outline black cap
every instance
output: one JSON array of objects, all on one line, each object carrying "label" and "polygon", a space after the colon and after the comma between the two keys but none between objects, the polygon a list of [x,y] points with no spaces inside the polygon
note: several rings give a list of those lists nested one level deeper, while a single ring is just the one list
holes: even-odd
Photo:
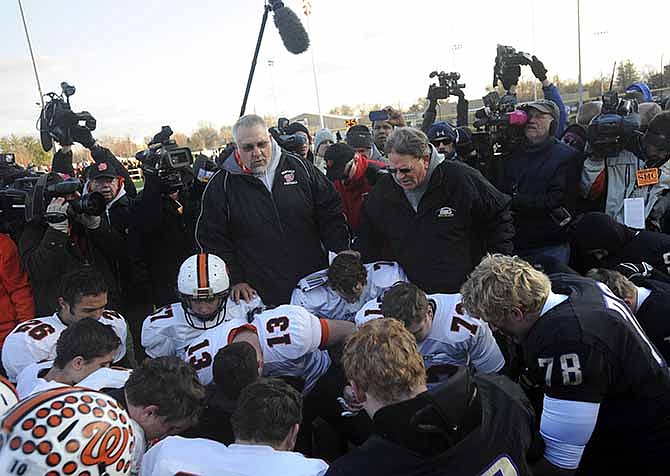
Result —
[{"label": "black cap", "polygon": [[112,165],[105,161],[100,162],[90,165],[87,171],[86,176],[88,180],[93,180],[100,177],[104,177],[117,178],[118,176],[114,169]]},{"label": "black cap", "polygon": [[328,148],[324,156],[327,168],[326,177],[332,181],[343,179],[346,164],[354,158],[355,150],[349,145],[345,143],[336,143]]},{"label": "black cap", "polygon": [[350,146],[354,148],[371,148],[373,141],[372,134],[370,130],[367,126],[363,125],[355,125],[348,129],[346,135],[346,143]]}]

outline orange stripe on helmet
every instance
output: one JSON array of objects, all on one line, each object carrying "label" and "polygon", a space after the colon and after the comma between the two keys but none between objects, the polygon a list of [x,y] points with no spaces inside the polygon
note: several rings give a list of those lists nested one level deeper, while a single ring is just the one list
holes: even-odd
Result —
[{"label": "orange stripe on helmet", "polygon": [[208,271],[207,272],[208,262],[208,254],[202,253],[198,255],[198,288],[202,289],[205,288],[209,288]]}]

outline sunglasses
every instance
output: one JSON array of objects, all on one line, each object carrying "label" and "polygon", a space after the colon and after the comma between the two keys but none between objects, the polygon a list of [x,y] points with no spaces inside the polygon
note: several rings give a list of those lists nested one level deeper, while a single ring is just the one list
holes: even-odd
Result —
[{"label": "sunglasses", "polygon": [[264,140],[266,141],[261,141],[256,143],[252,143],[242,144],[240,148],[245,152],[249,152],[253,151],[255,147],[259,147],[257,148],[262,149],[269,145],[269,140]]},{"label": "sunglasses", "polygon": [[432,141],[431,140],[431,144],[435,146],[435,147],[439,147],[441,145],[449,145],[453,143],[453,141],[449,139],[436,139]]},{"label": "sunglasses", "polygon": [[393,175],[398,175],[396,174],[401,173],[404,175],[411,173],[413,170],[413,168],[400,168],[396,169],[392,168],[387,168],[388,172]]}]

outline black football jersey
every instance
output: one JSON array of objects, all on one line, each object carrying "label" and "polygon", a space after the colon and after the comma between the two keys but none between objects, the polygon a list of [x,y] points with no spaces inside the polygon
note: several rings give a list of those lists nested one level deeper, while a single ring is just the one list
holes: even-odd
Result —
[{"label": "black football jersey", "polygon": [[670,284],[653,279],[635,276],[630,279],[637,286],[649,289],[651,293],[638,309],[636,313],[637,319],[652,342],[657,348],[663,356],[666,361],[670,360]]},{"label": "black football jersey", "polygon": [[553,292],[569,296],[567,300],[546,312],[532,328],[523,343],[528,378],[542,388],[546,396],[564,400],[600,403],[600,409],[596,426],[587,448],[629,448],[628,454],[637,450],[640,457],[647,443],[654,441],[653,451],[659,452],[658,444],[664,447],[664,451],[670,451],[670,440],[658,441],[658,434],[666,434],[670,425],[670,376],[665,360],[655,347],[625,303],[619,299],[603,284],[581,276],[559,274],[551,276]]},{"label": "black football jersey", "polygon": [[670,235],[663,233],[642,230],[636,234],[634,238],[625,246],[621,255],[616,258],[618,262],[631,262],[636,263],[644,261],[648,263],[658,270],[670,275]]}]

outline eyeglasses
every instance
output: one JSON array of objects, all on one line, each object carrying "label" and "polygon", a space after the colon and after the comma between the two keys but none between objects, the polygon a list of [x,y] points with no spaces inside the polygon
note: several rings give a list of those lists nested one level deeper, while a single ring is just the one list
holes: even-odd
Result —
[{"label": "eyeglasses", "polygon": [[396,169],[392,168],[388,168],[388,172],[393,175],[398,175],[396,174],[401,173],[404,175],[408,174],[413,171],[413,168],[400,168]]},{"label": "eyeglasses", "polygon": [[269,145],[269,140],[264,140],[266,141],[261,141],[256,143],[252,143],[242,144],[240,148],[245,152],[249,152],[253,151],[255,147],[259,147],[257,148],[262,149]]},{"label": "eyeglasses", "polygon": [[444,145],[449,145],[453,143],[453,141],[445,138],[446,139],[436,139],[432,141],[430,143],[436,147],[438,147],[443,144]]}]

